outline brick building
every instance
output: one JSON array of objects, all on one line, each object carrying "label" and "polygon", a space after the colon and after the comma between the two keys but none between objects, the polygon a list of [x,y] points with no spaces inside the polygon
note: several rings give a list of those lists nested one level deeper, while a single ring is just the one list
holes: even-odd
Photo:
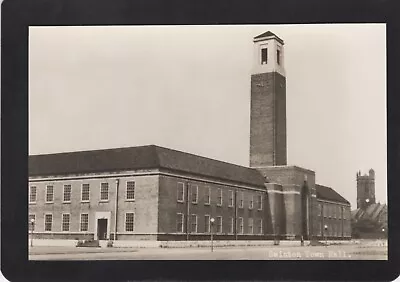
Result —
[{"label": "brick building", "polygon": [[[329,238],[350,238],[350,204],[332,189],[315,183],[315,172],[308,169],[287,165],[286,134],[286,86],[283,41],[273,33],[267,32],[254,38],[254,66],[251,79],[250,168],[153,145],[147,146],[29,156],[29,217],[35,221],[33,235],[38,238],[53,238],[115,240],[197,240],[210,239],[210,219],[214,218],[215,222],[212,229],[218,239],[241,240],[257,239],[322,238],[328,235],[321,230],[321,224],[328,225]],[[322,216],[321,210],[333,210],[336,217]]]}]

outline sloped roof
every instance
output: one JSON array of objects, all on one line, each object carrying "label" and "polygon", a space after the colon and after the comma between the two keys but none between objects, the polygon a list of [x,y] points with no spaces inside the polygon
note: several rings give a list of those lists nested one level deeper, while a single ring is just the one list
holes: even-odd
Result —
[{"label": "sloped roof", "polygon": [[204,157],[158,146],[152,145],[144,146],[97,150],[38,155],[33,155],[29,156],[29,176],[42,176],[105,172],[114,172],[124,170],[147,169],[165,169],[230,181],[264,188],[264,178],[257,170]]},{"label": "sloped roof", "polygon": [[330,201],[339,202],[343,203],[350,204],[349,201],[348,201],[338,193],[336,191],[329,187],[317,184],[315,185],[316,189],[317,198]]},{"label": "sloped roof", "polygon": [[368,218],[375,221],[379,221],[380,216],[383,214],[387,213],[387,206],[386,204],[374,203],[375,204],[371,204],[364,208],[363,209],[359,208],[356,210],[357,212],[352,213],[352,218],[356,219],[357,220],[364,218]]},{"label": "sloped roof", "polygon": [[268,32],[265,32],[253,38],[256,39],[257,39],[265,37],[269,37],[273,36],[274,37],[282,44],[284,44],[283,40],[280,38],[275,34],[270,31],[266,31]]}]

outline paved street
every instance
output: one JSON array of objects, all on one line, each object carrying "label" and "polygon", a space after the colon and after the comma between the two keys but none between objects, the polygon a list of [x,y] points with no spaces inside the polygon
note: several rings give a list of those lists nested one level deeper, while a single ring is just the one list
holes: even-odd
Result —
[{"label": "paved street", "polygon": [[355,244],[353,245],[310,246],[279,246],[257,247],[236,247],[216,248],[213,253],[209,248],[143,248],[138,249],[126,248],[85,248],[63,247],[34,247],[30,252],[29,259],[34,260],[289,260],[298,259],[305,260],[387,260],[387,246],[372,244]]}]

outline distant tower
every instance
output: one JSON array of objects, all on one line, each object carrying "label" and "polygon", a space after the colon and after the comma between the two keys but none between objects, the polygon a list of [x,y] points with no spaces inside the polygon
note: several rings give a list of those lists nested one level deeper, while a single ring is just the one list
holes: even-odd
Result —
[{"label": "distant tower", "polygon": [[286,81],[284,65],[284,41],[270,31],[254,37],[254,51],[253,66],[251,78],[251,100],[250,133],[250,167],[259,167],[281,165],[287,165],[286,119]]},{"label": "distant tower", "polygon": [[375,204],[375,173],[373,169],[371,169],[370,168],[368,176],[367,174],[361,175],[361,171],[357,172],[357,208],[361,208],[363,209],[367,207],[367,206],[371,204]]}]

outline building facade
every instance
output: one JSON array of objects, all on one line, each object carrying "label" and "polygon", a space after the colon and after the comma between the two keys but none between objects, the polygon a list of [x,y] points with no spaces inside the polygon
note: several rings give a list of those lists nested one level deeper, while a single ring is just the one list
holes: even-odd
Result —
[{"label": "building facade", "polygon": [[[33,235],[38,238],[92,239],[101,240],[209,240],[211,232],[219,239],[229,240],[284,239],[315,239],[327,237],[321,230],[321,224],[331,226],[333,231],[328,238],[349,239],[350,222],[346,217],[350,209],[349,203],[332,189],[315,183],[315,171],[287,164],[286,133],[286,82],[284,66],[284,42],[272,32],[266,32],[254,38],[254,64],[251,80],[250,167],[245,167],[153,145],[146,146],[29,156],[29,216],[32,221]],[[341,216],[333,218],[321,216],[320,210],[331,209],[341,211]]]}]

